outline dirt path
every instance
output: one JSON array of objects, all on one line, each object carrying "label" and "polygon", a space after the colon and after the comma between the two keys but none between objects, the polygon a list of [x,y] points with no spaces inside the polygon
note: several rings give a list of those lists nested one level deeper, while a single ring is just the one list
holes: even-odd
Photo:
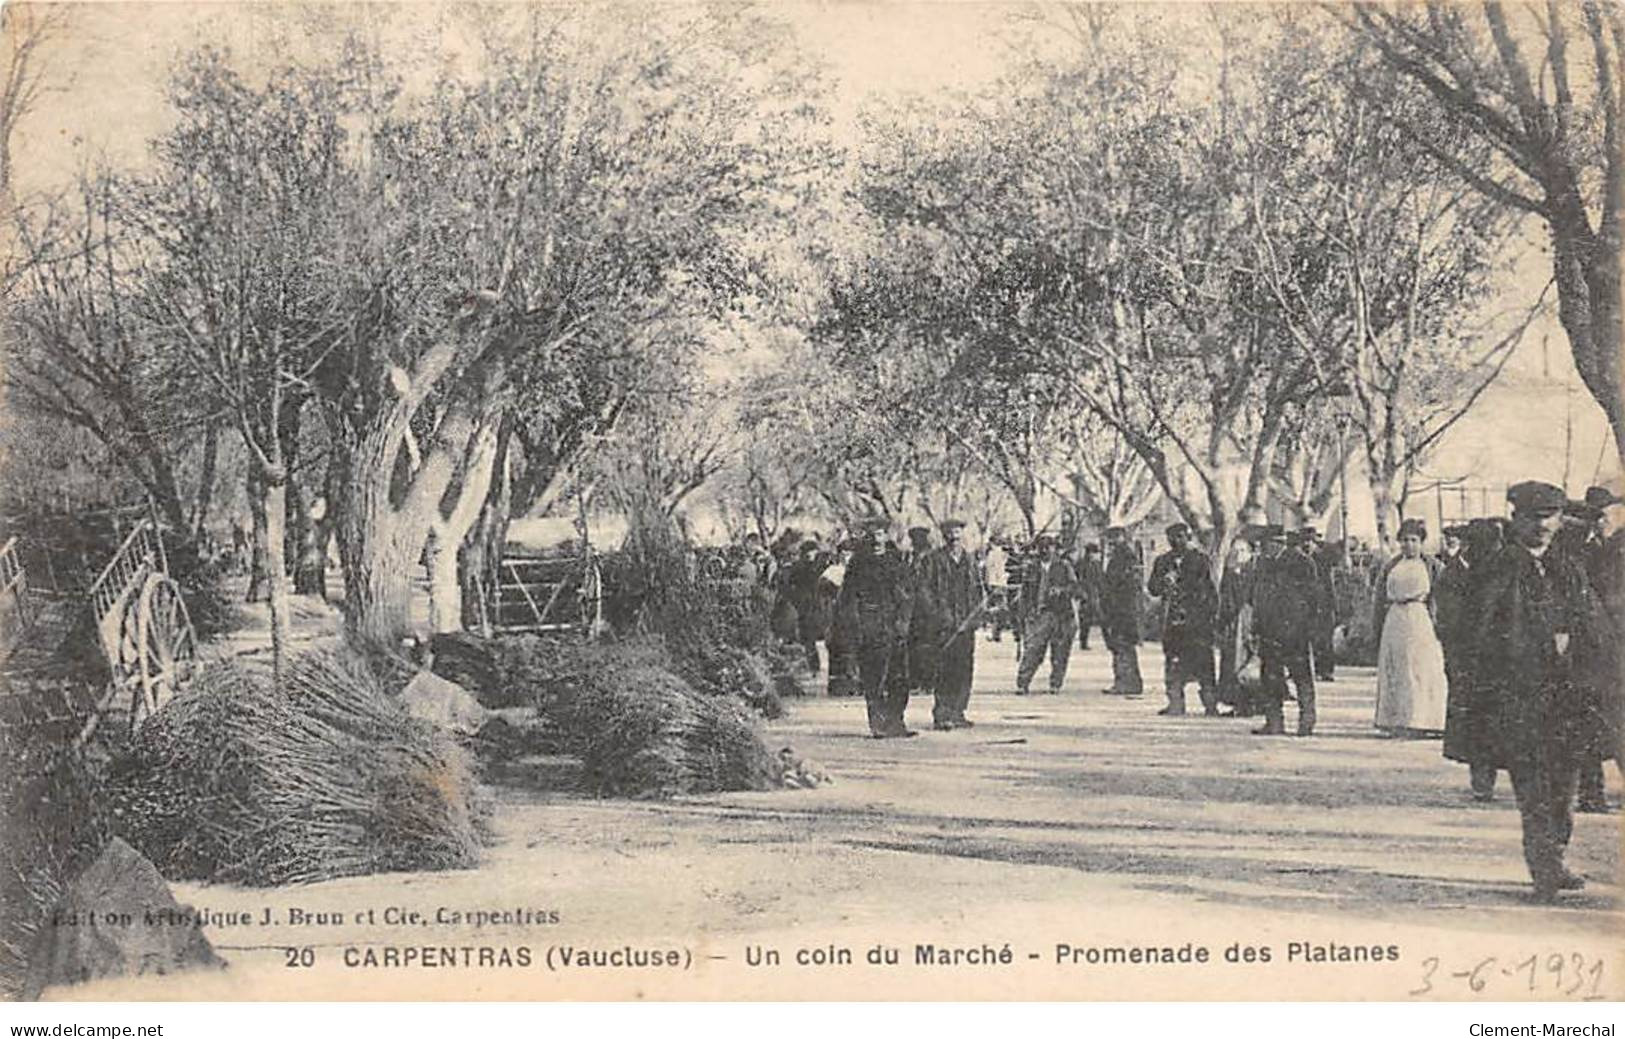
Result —
[{"label": "dirt path", "polygon": [[[567,993],[617,997],[1006,998],[1020,994],[1075,998],[1551,998],[1625,994],[1625,946],[1618,892],[1620,816],[1579,816],[1569,862],[1594,883],[1556,908],[1531,905],[1520,856],[1518,819],[1505,778],[1495,805],[1468,802],[1465,770],[1440,758],[1438,741],[1388,741],[1371,731],[1373,676],[1355,668],[1322,690],[1322,732],[1311,740],[1252,738],[1248,720],[1159,719],[1160,696],[1133,701],[1101,696],[1108,660],[1100,648],[1078,656],[1062,696],[1014,697],[1011,643],[980,644],[974,729],[883,743],[865,739],[861,701],[800,701],[767,734],[824,766],[837,782],[815,790],[722,795],[665,803],[598,801],[503,787],[495,820],[500,839],[478,871],[368,877],[273,891],[179,884],[183,902],[273,922],[207,929],[233,966],[222,976],[149,979],[73,990],[73,996],[156,998],[551,998]],[[560,967],[562,949],[620,950],[678,949],[688,968]],[[1187,945],[1206,947],[1209,965],[1091,964],[1087,949]],[[980,947],[988,944],[995,963],[917,963],[917,945]],[[374,966],[422,945],[470,964]],[[480,948],[530,957],[530,966],[479,966]],[[1382,960],[1336,963],[1337,946],[1378,946]],[[798,966],[797,949],[838,959],[846,948],[852,965]],[[865,963],[876,944],[898,949],[898,966]],[[1271,962],[1237,963],[1245,946],[1270,948]],[[911,706],[910,722],[928,728],[929,700]],[[1155,646],[1141,653],[1146,674],[1160,673]],[[469,911],[511,912],[476,928]],[[338,916],[295,925],[294,910]],[[773,951],[779,966],[753,966]],[[1013,963],[996,963],[1007,941]]]}]

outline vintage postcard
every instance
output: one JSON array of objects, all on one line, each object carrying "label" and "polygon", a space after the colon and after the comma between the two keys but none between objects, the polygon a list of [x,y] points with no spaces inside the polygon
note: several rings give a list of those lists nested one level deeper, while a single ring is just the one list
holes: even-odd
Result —
[{"label": "vintage postcard", "polygon": [[1211,4],[853,3],[294,4],[8,3],[0,94],[0,655],[0,990],[8,1000],[1139,1000],[1600,1001],[1625,997],[1620,880],[1625,504],[1621,283],[1625,13],[1608,3]]}]

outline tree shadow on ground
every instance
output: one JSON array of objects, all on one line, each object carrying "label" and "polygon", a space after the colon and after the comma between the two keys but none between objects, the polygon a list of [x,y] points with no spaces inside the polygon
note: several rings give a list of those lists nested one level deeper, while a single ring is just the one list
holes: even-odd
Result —
[{"label": "tree shadow on ground", "polygon": [[1580,934],[1617,934],[1620,926],[1619,903],[1615,889],[1591,890],[1565,898],[1555,906],[1535,905],[1525,885],[1499,881],[1473,881],[1415,875],[1373,868],[1271,860],[1227,854],[1149,852],[1125,846],[1027,843],[1005,840],[994,842],[924,835],[912,838],[846,841],[854,847],[1073,869],[1091,873],[1149,878],[1133,885],[1136,889],[1177,894],[1216,904],[1273,911],[1292,910],[1323,916],[1426,923],[1430,917],[1448,917],[1450,925],[1495,933],[1514,933],[1529,912],[1540,912],[1554,927]]}]

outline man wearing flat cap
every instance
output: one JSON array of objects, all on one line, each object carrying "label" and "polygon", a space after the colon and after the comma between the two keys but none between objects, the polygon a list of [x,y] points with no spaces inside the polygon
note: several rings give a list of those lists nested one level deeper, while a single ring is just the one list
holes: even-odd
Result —
[{"label": "man wearing flat cap", "polygon": [[1310,557],[1297,547],[1286,548],[1287,536],[1281,525],[1267,525],[1261,532],[1262,556],[1258,562],[1250,593],[1260,660],[1261,697],[1265,723],[1254,735],[1285,735],[1284,704],[1287,697],[1287,677],[1292,679],[1298,703],[1297,734],[1303,736],[1312,735],[1316,721],[1316,693],[1310,661],[1311,642],[1319,616],[1318,574]]},{"label": "man wearing flat cap", "polygon": [[1169,549],[1155,559],[1147,586],[1148,593],[1161,601],[1163,608],[1162,646],[1167,704],[1158,714],[1181,717],[1186,713],[1185,684],[1195,679],[1206,716],[1219,715],[1214,671],[1213,646],[1217,605],[1217,591],[1206,555],[1192,546],[1189,527],[1180,521],[1165,528]]},{"label": "man wearing flat cap", "polygon": [[1143,567],[1129,540],[1126,528],[1114,525],[1105,531],[1107,562],[1100,594],[1100,620],[1103,638],[1112,656],[1113,685],[1104,691],[1108,695],[1141,696],[1143,688],[1138,658]]},{"label": "man wearing flat cap", "polygon": [[1490,764],[1509,770],[1521,817],[1524,855],[1538,901],[1552,901],[1559,891],[1580,889],[1585,883],[1562,862],[1572,831],[1572,807],[1580,761],[1595,751],[1601,740],[1605,710],[1587,674],[1614,673],[1604,664],[1615,640],[1581,566],[1569,555],[1552,549],[1568,501],[1560,488],[1537,480],[1514,484],[1506,493],[1513,510],[1511,540],[1490,562],[1474,601],[1477,694],[1490,744]]},{"label": "man wearing flat cap", "polygon": [[909,693],[906,678],[907,641],[912,611],[910,584],[902,563],[888,543],[886,518],[875,516],[860,521],[861,539],[847,567],[835,609],[836,639],[856,657],[860,688],[866,700],[871,735],[877,738],[895,738],[915,735],[903,724]]},{"label": "man wearing flat cap", "polygon": [[962,543],[964,520],[948,519],[941,526],[943,545],[927,554],[920,569],[919,590],[916,596],[916,622],[935,659],[931,686],[934,697],[933,720],[934,728],[945,731],[974,725],[966,716],[974,669],[975,635],[987,601],[975,559]]},{"label": "man wearing flat cap", "polygon": [[1056,539],[1049,535],[1041,535],[1035,542],[1034,558],[1026,569],[1023,597],[1029,604],[1022,636],[1017,673],[1017,694],[1026,696],[1033,678],[1046,656],[1051,660],[1047,686],[1051,694],[1057,694],[1064,683],[1069,665],[1072,642],[1076,635],[1075,600],[1077,592],[1076,570],[1068,559],[1059,552]]}]

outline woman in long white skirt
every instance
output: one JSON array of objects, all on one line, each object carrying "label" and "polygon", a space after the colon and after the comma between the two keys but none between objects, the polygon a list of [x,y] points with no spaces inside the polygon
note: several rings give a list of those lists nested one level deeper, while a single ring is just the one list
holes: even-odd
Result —
[{"label": "woman in long white skirt", "polygon": [[1421,553],[1427,527],[1419,520],[1405,520],[1400,529],[1400,553],[1386,567],[1377,588],[1377,618],[1373,630],[1380,632],[1375,727],[1395,736],[1437,735],[1444,731],[1448,695],[1443,656],[1432,618],[1433,591],[1438,564]]}]

